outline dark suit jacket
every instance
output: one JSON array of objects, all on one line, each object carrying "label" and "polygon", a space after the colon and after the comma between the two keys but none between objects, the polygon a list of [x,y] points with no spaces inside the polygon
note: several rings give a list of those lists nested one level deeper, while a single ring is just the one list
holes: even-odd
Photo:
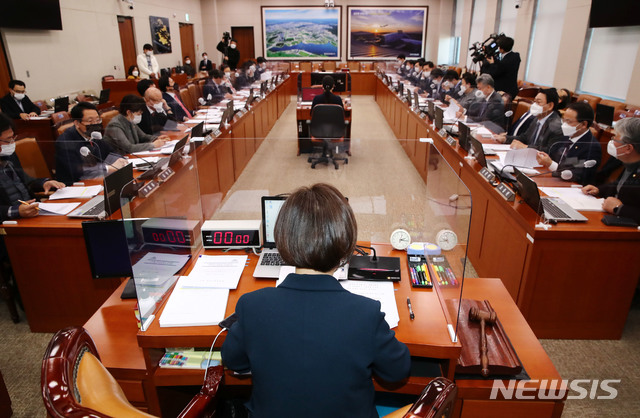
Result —
[{"label": "dark suit jacket", "polygon": [[[99,163],[105,160],[112,151],[112,147],[103,140],[98,140],[89,142],[77,131],[75,127],[69,127],[56,139],[55,146],[56,174],[56,179],[68,185],[85,178],[99,177],[105,174],[104,165]],[[80,148],[86,147],[90,150],[92,155],[84,158],[80,153]]]},{"label": "dark suit jacket", "polygon": [[507,133],[512,136],[517,134],[520,134],[526,131],[530,125],[536,118],[531,115],[530,112],[525,112],[515,123],[514,122]]},{"label": "dark suit jacket", "polygon": [[235,78],[234,85],[235,90],[239,90],[248,86],[252,83],[252,80],[250,80],[247,74],[243,72],[242,72]]},{"label": "dark suit jacket", "polygon": [[479,122],[490,122],[489,129],[496,131],[495,125],[503,128],[505,120],[504,113],[505,113],[503,100],[499,93],[495,90],[488,98],[481,101],[477,104],[470,105],[467,114],[472,121]]},{"label": "dark suit jacket", "polygon": [[631,218],[640,224],[640,164],[636,163],[631,165],[625,165],[625,170],[629,170],[631,173],[623,184],[619,192],[617,192],[617,186],[624,174],[624,170],[616,181],[607,184],[599,187],[600,197],[617,197],[623,204],[618,213],[619,216]]},{"label": "dark suit jacket", "polygon": [[22,101],[22,105],[24,109],[23,112],[9,92],[5,96],[0,99],[0,107],[3,113],[13,119],[20,119],[20,113],[29,113],[34,112],[40,115],[41,111],[39,107],[34,104],[26,95]]},{"label": "dark suit jacket", "polygon": [[342,100],[339,96],[332,93],[327,97],[325,93],[321,93],[323,94],[316,95],[313,100],[312,103],[312,110],[316,105],[323,104],[336,104],[341,106],[344,107]]},{"label": "dark suit jacket", "polygon": [[206,64],[204,60],[201,60],[198,69],[199,67],[199,71],[206,71],[208,72],[212,70],[213,69],[212,62],[210,59],[207,59]]},{"label": "dark suit jacket", "polygon": [[512,100],[516,96],[519,90],[517,84],[518,72],[521,59],[519,53],[511,51],[500,60],[496,59],[493,64],[485,63],[482,67],[481,72],[489,74],[494,78],[495,84],[495,89],[498,91],[503,91],[509,94]]},{"label": "dark suit jacket", "polygon": [[252,370],[253,387],[249,407],[255,417],[299,418],[356,417],[378,417],[374,404],[374,390],[371,375],[375,374],[387,381],[400,381],[409,375],[410,359],[408,348],[396,339],[380,311],[380,303],[348,292],[332,276],[290,274],[278,288],[266,288],[243,295],[236,305],[238,320],[230,329],[222,347],[223,362],[230,369],[240,371]]},{"label": "dark suit jacket", "polygon": [[[211,80],[208,80],[203,87],[203,97],[207,102],[209,104],[214,104],[219,102],[224,99],[224,94],[222,86],[218,86],[216,83]],[[211,95],[211,99],[209,99],[209,95]]]},{"label": "dark suit jacket", "polygon": [[507,143],[511,143],[515,139],[527,145],[531,148],[535,148],[541,151],[548,153],[552,144],[565,139],[561,128],[562,122],[559,114],[554,111],[545,122],[541,129],[536,142],[534,143],[535,135],[538,125],[537,120],[531,123],[526,131],[516,136],[511,136],[507,135]]},{"label": "dark suit jacket", "polygon": [[[183,121],[185,116],[190,119],[191,115],[187,113],[176,99],[167,92],[163,92],[162,95],[163,99],[166,101],[177,121]],[[186,105],[185,108],[186,110]]]},{"label": "dark suit jacket", "polygon": [[142,120],[138,125],[142,130],[145,134],[152,135],[158,133],[163,130],[164,130],[168,120],[175,120],[173,114],[158,113],[156,112],[151,113],[146,106],[142,114]]},{"label": "dark suit jacket", "polygon": [[[4,169],[4,164],[8,162],[12,164],[13,169],[22,182],[31,193],[43,190],[43,185],[47,179],[43,178],[34,179],[24,172],[20,162],[16,154],[15,153],[7,157],[0,157],[0,169]],[[8,219],[8,211],[11,206],[19,206],[19,203],[10,201],[9,195],[4,188],[0,188],[0,223]]]},{"label": "dark suit jacket", "polygon": [[[573,143],[566,137],[562,140],[550,146],[550,156],[552,160],[558,163],[557,173],[561,173],[564,170],[570,170],[573,174],[571,181],[584,185],[588,184],[592,184],[595,174],[600,164],[602,156],[602,152],[600,144],[593,136],[589,129],[583,136]],[[590,168],[585,168],[582,164],[589,160],[596,160],[595,166]]]},{"label": "dark suit jacket", "polygon": [[192,64],[184,64],[183,68],[185,73],[190,77],[192,77],[195,75],[196,71],[191,65]]}]

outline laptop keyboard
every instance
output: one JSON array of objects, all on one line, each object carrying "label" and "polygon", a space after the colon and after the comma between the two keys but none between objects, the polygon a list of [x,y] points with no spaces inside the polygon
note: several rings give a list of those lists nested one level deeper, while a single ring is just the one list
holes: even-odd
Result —
[{"label": "laptop keyboard", "polygon": [[82,212],[82,215],[96,216],[104,212],[105,208],[105,204],[104,200],[103,200],[99,202],[94,206]]},{"label": "laptop keyboard", "polygon": [[541,198],[543,207],[552,217],[557,218],[570,219],[568,218],[572,218],[568,215],[554,203],[550,200],[546,199],[542,199]]},{"label": "laptop keyboard", "polygon": [[279,266],[286,265],[284,261],[281,257],[279,253],[271,252],[269,253],[265,253],[260,264],[262,265],[275,266]]}]

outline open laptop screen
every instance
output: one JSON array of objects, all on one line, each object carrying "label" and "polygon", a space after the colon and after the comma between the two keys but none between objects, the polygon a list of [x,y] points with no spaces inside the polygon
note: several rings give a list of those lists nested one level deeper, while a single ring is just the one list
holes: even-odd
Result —
[{"label": "open laptop screen", "polygon": [[125,230],[125,222],[118,220],[103,220],[101,221],[88,221],[82,222],[82,228],[91,271],[94,278],[128,277],[132,275],[132,270],[129,252]]},{"label": "open laptop screen", "polygon": [[121,200],[120,200],[122,188],[133,180],[133,164],[128,164],[128,165],[110,174],[104,178],[105,209],[107,216],[111,215],[121,208]]},{"label": "open laptop screen", "polygon": [[470,143],[469,139],[471,136],[470,132],[470,128],[464,123],[460,121],[458,121],[459,138],[459,143],[462,148],[466,151],[468,152],[470,149]]},{"label": "open laptop screen", "polygon": [[274,228],[280,210],[288,196],[263,196],[261,201],[262,205],[262,221],[263,243],[263,248],[275,248]]},{"label": "open laptop screen", "polygon": [[518,186],[518,190],[521,196],[527,205],[531,207],[537,214],[542,215],[544,211],[540,201],[540,196],[537,184],[532,180],[521,172],[521,171],[514,167],[514,173],[517,180]]},{"label": "open laptop screen", "polygon": [[483,147],[481,142],[475,138],[470,137],[470,145],[473,150],[473,154],[477,162],[483,167],[487,168],[487,163],[486,158]]},{"label": "open laptop screen", "polygon": [[309,87],[307,88],[302,88],[302,101],[312,101],[315,97],[316,96],[323,93],[323,88],[313,88]]}]

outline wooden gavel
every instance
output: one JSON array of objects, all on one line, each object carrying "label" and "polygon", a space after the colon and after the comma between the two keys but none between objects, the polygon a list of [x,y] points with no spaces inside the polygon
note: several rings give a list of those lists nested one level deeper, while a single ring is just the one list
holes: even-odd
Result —
[{"label": "wooden gavel", "polygon": [[476,307],[471,307],[469,311],[469,321],[479,321],[481,328],[481,373],[483,377],[489,376],[487,349],[487,342],[485,330],[485,324],[492,325],[496,323],[497,319],[497,314],[493,311],[489,312],[479,309]]}]

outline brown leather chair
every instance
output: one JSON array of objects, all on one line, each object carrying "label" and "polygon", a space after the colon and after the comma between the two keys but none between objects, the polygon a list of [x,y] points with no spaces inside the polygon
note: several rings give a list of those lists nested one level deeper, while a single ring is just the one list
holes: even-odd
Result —
[{"label": "brown leather chair", "polygon": [[457,387],[454,383],[443,377],[438,377],[431,381],[425,388],[418,399],[414,404],[406,406],[388,415],[382,418],[432,418],[447,417],[451,414],[457,395]]},{"label": "brown leather chair", "polygon": [[193,111],[194,109],[194,103],[192,100],[191,94],[187,88],[181,88],[179,92],[180,93],[180,97],[182,101],[189,110]]},{"label": "brown leather chair", "polygon": [[628,105],[627,108],[627,110],[637,116],[640,115],[640,107],[632,105]]},{"label": "brown leather chair", "polygon": [[99,112],[102,120],[102,125],[105,130],[107,126],[112,119],[119,114],[118,110],[114,108],[108,108]]},{"label": "brown leather chair", "polygon": [[350,71],[360,71],[360,63],[357,61],[349,61],[348,63],[348,67]]},{"label": "brown leather chair", "polygon": [[197,99],[203,95],[199,94],[197,86],[193,83],[189,83],[191,84],[188,84],[188,91],[191,98],[191,107],[187,106],[191,111],[195,110],[197,107]]},{"label": "brown leather chair", "polygon": [[330,72],[334,72],[336,69],[336,62],[334,61],[326,61],[322,63],[323,69],[325,71]]},{"label": "brown leather chair", "polygon": [[45,101],[43,100],[37,100],[33,102],[41,111],[45,111],[48,110],[48,107]]},{"label": "brown leather chair", "polygon": [[300,62],[299,70],[302,71],[307,72],[311,72],[312,70],[312,63],[307,61],[308,62]]},{"label": "brown leather chair", "polygon": [[521,98],[526,98],[533,99],[539,93],[540,89],[539,87],[522,87],[519,91],[516,97]]},{"label": "brown leather chair", "polygon": [[519,100],[517,103],[514,113],[513,118],[513,122],[517,121],[522,115],[528,111],[529,111],[531,104],[532,103],[526,100]]},{"label": "brown leather chair", "polygon": [[588,103],[592,108],[595,112],[596,106],[597,104],[601,102],[601,98],[597,96],[585,94],[580,94],[577,98],[578,102],[582,101]]},{"label": "brown leather chair", "polygon": [[200,79],[202,80],[198,80],[197,84],[198,88],[198,96],[196,97],[203,97],[203,89],[205,84],[207,80],[205,79]]},{"label": "brown leather chair", "polygon": [[54,125],[55,135],[56,135],[56,139],[66,130],[73,126],[73,120],[69,119],[60,122]]},{"label": "brown leather chair", "polygon": [[[44,354],[41,371],[41,385],[44,404],[50,416],[59,417],[65,416],[88,417],[153,417],[137,409],[128,402],[121,387],[100,361],[96,346],[87,331],[81,327],[70,327],[59,331],[54,335]],[[215,413],[217,399],[216,395],[223,378],[223,366],[215,366],[208,369],[203,387],[178,417],[208,417]]]},{"label": "brown leather chair", "polygon": [[35,138],[22,138],[15,142],[16,147],[15,151],[25,172],[30,176],[34,178],[51,178],[52,176],[47,165],[40,148]]},{"label": "brown leather chair", "polygon": [[60,111],[62,112],[53,113],[51,116],[53,126],[54,125],[59,124],[64,121],[70,120],[70,116],[68,112],[66,111]]},{"label": "brown leather chair", "polygon": [[102,77],[102,80],[103,82],[109,80],[113,80],[116,78],[112,75],[106,75]]}]

